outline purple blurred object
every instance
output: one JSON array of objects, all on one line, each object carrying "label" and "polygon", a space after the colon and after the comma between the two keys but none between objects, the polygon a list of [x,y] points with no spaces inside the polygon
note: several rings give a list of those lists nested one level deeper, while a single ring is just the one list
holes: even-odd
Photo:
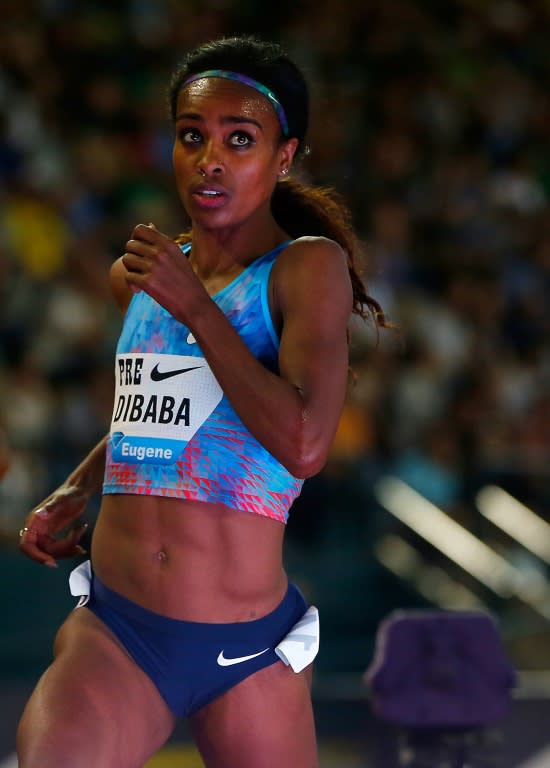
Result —
[{"label": "purple blurred object", "polygon": [[372,710],[380,718],[402,726],[439,728],[444,727],[462,728],[479,727],[492,724],[504,717],[510,704],[511,690],[516,684],[515,671],[506,657],[495,622],[489,614],[481,612],[451,611],[398,611],[391,613],[378,627],[374,660],[364,674],[364,681],[370,690]]}]

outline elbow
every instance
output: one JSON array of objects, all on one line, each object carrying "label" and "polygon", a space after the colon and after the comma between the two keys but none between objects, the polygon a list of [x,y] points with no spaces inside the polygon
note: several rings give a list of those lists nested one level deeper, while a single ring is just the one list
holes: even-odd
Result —
[{"label": "elbow", "polygon": [[287,467],[290,473],[296,478],[305,480],[319,473],[326,463],[326,460],[321,462],[316,462],[305,459],[302,461],[298,461]]},{"label": "elbow", "polygon": [[295,477],[301,479],[306,479],[315,475],[322,470],[326,463],[328,458],[328,448],[321,441],[297,440],[293,445],[293,449],[285,462],[283,462],[288,471]]}]

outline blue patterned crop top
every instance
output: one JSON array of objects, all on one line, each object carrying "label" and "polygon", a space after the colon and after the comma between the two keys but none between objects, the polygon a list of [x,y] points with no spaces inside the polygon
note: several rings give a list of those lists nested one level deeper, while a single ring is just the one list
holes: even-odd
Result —
[{"label": "blue patterned crop top", "polygon": [[[143,291],[132,296],[118,344],[115,367],[116,391],[107,452],[103,490],[105,494],[128,494],[151,495],[218,503],[285,522],[292,502],[300,492],[303,481],[291,475],[281,463],[262,446],[244,425],[221,389],[191,332]],[[268,302],[268,281],[275,259],[288,242],[255,260],[221,291],[212,297],[257,359],[271,371],[277,372],[279,341],[272,322]],[[185,254],[191,249],[189,244],[181,248]]]}]

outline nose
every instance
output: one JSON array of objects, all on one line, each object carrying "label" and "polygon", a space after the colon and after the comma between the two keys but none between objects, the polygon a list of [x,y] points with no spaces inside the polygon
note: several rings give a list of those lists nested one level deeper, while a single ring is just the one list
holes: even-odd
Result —
[{"label": "nose", "polygon": [[220,159],[221,155],[220,151],[211,142],[205,146],[204,151],[197,163],[197,170],[201,175],[206,176],[219,175],[225,171],[223,160]]}]

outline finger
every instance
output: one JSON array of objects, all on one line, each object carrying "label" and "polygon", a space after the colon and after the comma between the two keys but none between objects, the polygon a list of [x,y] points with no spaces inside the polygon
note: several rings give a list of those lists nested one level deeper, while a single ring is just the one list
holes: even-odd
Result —
[{"label": "finger", "polygon": [[49,556],[53,559],[60,559],[77,555],[78,554],[84,554],[85,552],[84,548],[70,540],[70,538],[55,540],[50,540],[42,545]]},{"label": "finger", "polygon": [[137,292],[142,290],[142,284],[145,280],[144,276],[134,272],[128,272],[125,278],[127,284],[132,291]]},{"label": "finger", "polygon": [[149,268],[149,261],[144,258],[144,257],[127,252],[123,255],[122,260],[124,266],[129,274],[141,274]]},{"label": "finger", "polygon": [[67,537],[60,539],[54,539],[51,537],[38,537],[38,545],[41,551],[53,559],[57,559],[69,557],[85,553],[85,549],[79,545],[75,539],[75,535],[71,532]]},{"label": "finger", "polygon": [[129,280],[126,280],[128,286],[133,293],[136,294],[141,292],[141,288],[140,288]]},{"label": "finger", "polygon": [[19,546],[19,550],[31,559],[43,565],[50,567],[58,567],[55,559],[50,553],[43,551],[39,539],[44,538],[33,532],[26,532],[20,537]]},{"label": "finger", "polygon": [[52,500],[35,510],[29,522],[25,523],[29,528],[43,534],[55,535],[66,528],[80,515],[84,506],[83,502],[75,498],[71,499],[66,497]]},{"label": "finger", "polygon": [[88,523],[82,523],[81,525],[75,526],[69,534],[69,538],[75,546],[77,545],[88,528]]},{"label": "finger", "polygon": [[125,277],[125,280],[128,287],[133,293],[138,293],[142,291],[142,284],[145,280],[144,276],[136,272],[132,272],[128,271]]},{"label": "finger", "polygon": [[24,526],[19,533],[19,548],[25,555],[41,564],[51,567],[57,567],[55,559],[42,549],[40,542],[44,537],[49,535],[49,511],[44,504],[42,507],[38,507],[27,519]]},{"label": "finger", "polygon": [[150,247],[162,248],[164,249],[174,244],[174,240],[163,233],[153,224],[147,225],[139,225],[135,228],[130,241],[134,240],[144,245],[146,244]]},{"label": "finger", "polygon": [[42,564],[52,567],[57,567],[56,558],[67,557],[86,553],[85,549],[78,543],[88,528],[88,523],[82,523],[74,527],[67,536],[61,539],[56,539],[47,531],[48,517],[43,514],[40,516],[35,514],[31,523],[20,531],[19,547],[22,552],[32,559]]},{"label": "finger", "polygon": [[134,240],[128,240],[125,246],[126,250],[123,256],[123,260],[138,263],[149,262],[155,257],[155,247],[145,243]]},{"label": "finger", "polygon": [[158,242],[159,235],[163,236],[154,224],[138,224],[134,229],[132,235],[133,238],[150,243]]},{"label": "finger", "polygon": [[21,531],[19,532],[20,538],[31,538],[36,535],[41,534],[43,535],[51,533],[50,520],[51,512],[45,505],[33,511],[27,518]]}]

